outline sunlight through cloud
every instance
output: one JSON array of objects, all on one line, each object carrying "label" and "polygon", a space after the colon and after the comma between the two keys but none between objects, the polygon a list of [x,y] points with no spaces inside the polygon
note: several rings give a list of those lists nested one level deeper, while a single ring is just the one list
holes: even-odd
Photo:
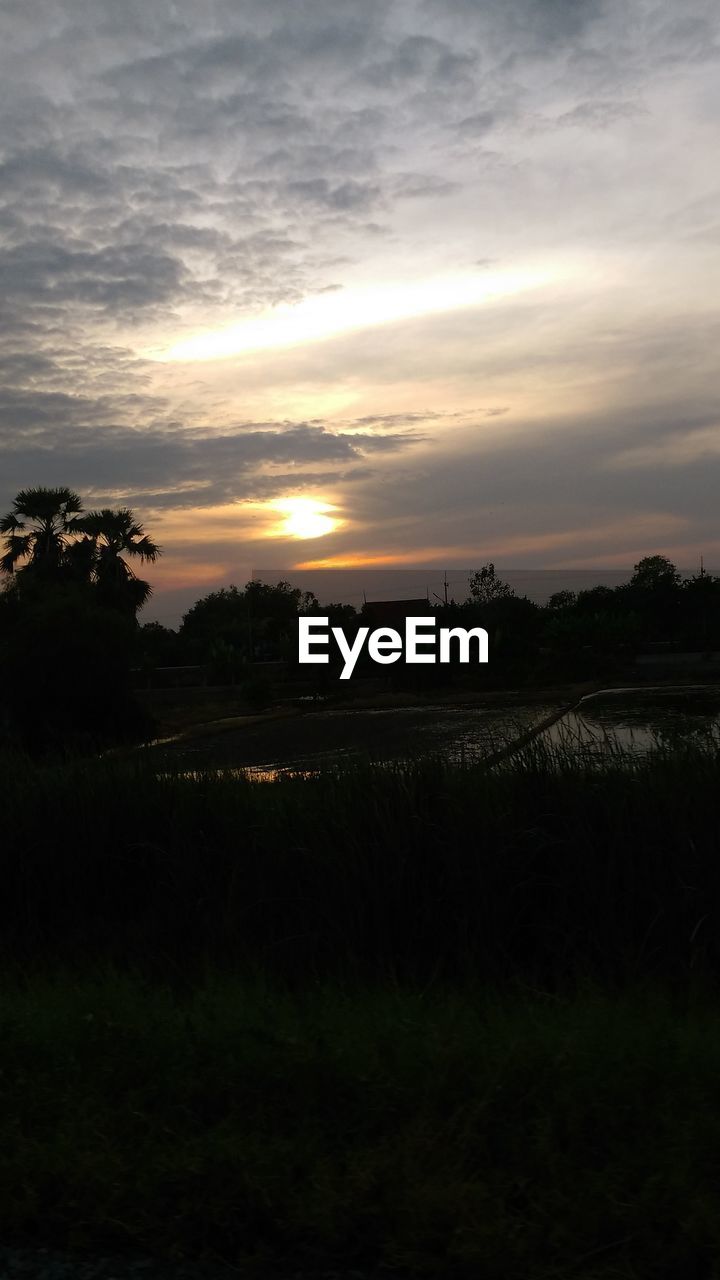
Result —
[{"label": "sunlight through cloud", "polygon": [[330,338],[356,330],[473,307],[493,298],[505,297],[555,281],[558,277],[557,271],[526,268],[515,271],[502,271],[439,277],[417,281],[354,288],[307,298],[298,304],[281,304],[269,311],[228,328],[198,334],[164,349],[154,349],[145,353],[148,358],[162,362],[215,360],[256,351],[293,346]]},{"label": "sunlight through cloud", "polygon": [[281,500],[273,504],[273,509],[284,514],[285,519],[273,532],[278,536],[285,536],[297,539],[311,539],[321,537],[332,532],[338,527],[340,522],[327,513],[336,510],[332,505],[308,498],[296,497]]}]

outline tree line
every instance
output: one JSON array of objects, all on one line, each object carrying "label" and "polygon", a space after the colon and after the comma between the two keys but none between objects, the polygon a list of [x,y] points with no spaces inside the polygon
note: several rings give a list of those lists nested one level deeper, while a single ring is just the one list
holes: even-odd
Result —
[{"label": "tree line", "polygon": [[[426,604],[442,626],[484,626],[489,632],[491,661],[481,676],[484,684],[532,684],[542,680],[592,679],[621,673],[638,653],[649,646],[698,651],[720,650],[720,578],[702,571],[684,580],[674,564],[661,554],[640,559],[629,581],[615,588],[600,586],[574,592],[566,590],[553,594],[543,606],[515,593],[488,562],[471,576],[466,599]],[[302,613],[329,616],[331,626],[342,626],[348,636],[367,621],[367,605],[358,611],[350,604],[321,604],[311,592],[303,592],[286,582],[271,585],[252,580],[242,590],[235,585],[212,592],[191,606],[176,631],[152,622],[141,628],[140,643],[145,670],[182,663],[205,664],[209,679],[228,684],[247,678],[248,664],[268,659],[292,664],[297,652],[297,619]],[[430,682],[447,678],[447,668],[404,671],[402,661],[392,668],[392,679]],[[322,684],[331,683],[336,672],[315,673]],[[358,673],[378,674],[368,661],[358,667]],[[310,668],[301,672],[308,679]]]},{"label": "tree line", "polygon": [[[291,670],[297,659],[297,619],[304,614],[324,615],[349,635],[366,621],[366,610],[339,603],[325,604],[285,580],[273,585],[251,580],[242,589],[232,585],[209,593],[187,610],[177,631],[154,622],[141,625],[137,616],[152,594],[151,584],[136,573],[132,563],[155,564],[162,551],[128,507],[85,510],[81,497],[71,489],[38,487],[21,491],[0,524],[5,548],[0,563],[5,588],[0,593],[0,655],[6,677],[0,689],[0,736],[33,749],[87,746],[148,736],[152,727],[145,700],[137,696],[137,686],[150,683],[157,668],[187,665],[200,668],[204,683],[240,686],[257,705],[268,700],[271,687],[258,676],[261,662],[280,662]],[[490,638],[490,663],[474,676],[486,685],[524,685],[617,675],[637,652],[652,645],[701,651],[720,650],[720,578],[702,571],[686,580],[668,558],[654,554],[639,561],[628,584],[554,593],[544,606],[516,594],[489,562],[472,574],[466,599],[427,604],[442,626],[485,626]],[[406,669],[398,662],[390,677],[400,685],[470,678],[468,671],[434,667]],[[296,674],[327,689],[336,673],[327,668],[301,668]],[[367,663],[357,674],[378,674]]]}]

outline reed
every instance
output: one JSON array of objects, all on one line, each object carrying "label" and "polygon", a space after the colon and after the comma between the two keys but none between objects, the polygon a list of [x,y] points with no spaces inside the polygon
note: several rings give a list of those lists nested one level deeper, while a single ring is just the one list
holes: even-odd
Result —
[{"label": "reed", "polygon": [[681,979],[720,971],[720,827],[718,808],[720,757],[715,739],[659,747],[645,759],[573,742],[535,740],[499,764],[448,765],[439,760],[342,767],[316,778],[282,778],[266,785],[217,773],[155,776],[151,755],[40,767],[16,756],[5,760],[0,842],[0,959],[35,966],[105,961],[183,976],[210,964],[243,973],[253,969],[295,982],[334,977],[357,981],[479,978],[494,982],[521,976],[548,987],[586,974],[608,983],[650,975]]}]

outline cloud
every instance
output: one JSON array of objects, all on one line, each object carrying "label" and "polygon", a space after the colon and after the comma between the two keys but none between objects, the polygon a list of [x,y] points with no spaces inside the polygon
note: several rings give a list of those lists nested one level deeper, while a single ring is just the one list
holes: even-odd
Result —
[{"label": "cloud", "polygon": [[555,119],[555,124],[576,127],[605,128],[621,121],[645,114],[645,110],[636,103],[619,101],[587,101],[578,104],[569,111],[562,114]]},{"label": "cloud", "polygon": [[152,253],[141,243],[118,246],[87,247],[69,246],[45,239],[28,241],[0,252],[0,287],[5,307],[29,300],[36,305],[49,304],[56,307],[74,303],[111,310],[140,308],[167,300],[177,295],[186,273],[181,260],[166,253]]},{"label": "cloud", "polygon": [[659,439],[628,449],[621,450],[608,458],[605,465],[611,470],[671,468],[677,473],[677,469],[691,467],[698,461],[710,462],[720,458],[720,424],[714,420],[711,425],[694,428],[683,424],[685,429],[661,435]]},{"label": "cloud", "polygon": [[527,0],[427,0],[427,8],[432,12],[444,11],[463,24],[466,30],[476,35],[479,30],[511,51],[550,51],[581,39],[588,31],[601,22],[608,7],[602,0]]},{"label": "cloud", "polygon": [[[131,428],[104,420],[113,401],[79,404],[72,396],[50,395],[31,403],[0,402],[0,422],[34,424],[30,433],[6,432],[4,441],[5,483],[12,492],[31,483],[29,472],[41,472],[45,484],[72,483],[78,489],[149,507],[199,507],[283,493],[303,485],[341,483],[369,474],[363,460],[406,449],[424,438],[410,431],[378,433],[336,430],[324,424],[299,422],[243,423],[223,432],[160,421],[147,426]],[[317,473],[318,463],[329,469]]]},{"label": "cloud", "polygon": [[495,112],[487,110],[465,117],[454,124],[453,128],[462,136],[474,139],[483,136],[492,130],[498,119]]},{"label": "cloud", "polygon": [[[10,0],[0,16],[0,368],[1,510],[22,485],[53,481],[112,495],[184,521],[189,511],[316,486],[347,498],[349,514],[337,548],[351,550],[358,538],[407,553],[435,538],[438,546],[538,545],[588,525],[600,548],[616,554],[622,528],[690,529],[704,539],[714,518],[717,303],[717,192],[711,164],[717,117],[718,20],[711,0],[663,0],[641,17],[620,0],[256,0],[146,4],[143,0]],[[412,316],[382,329],[202,369],[152,367],[139,353],[251,320],[269,307],[401,281],[470,274],[479,260],[503,271],[551,265],[564,279],[539,295],[424,319]]]}]

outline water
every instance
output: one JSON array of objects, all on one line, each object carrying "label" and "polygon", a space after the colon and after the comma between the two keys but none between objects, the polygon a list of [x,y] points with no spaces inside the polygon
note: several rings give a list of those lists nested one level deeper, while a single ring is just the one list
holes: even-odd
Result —
[{"label": "water", "polygon": [[543,733],[542,738],[551,745],[576,744],[578,748],[601,756],[617,749],[634,754],[646,753],[660,746],[674,746],[715,735],[720,721],[720,686],[693,686],[603,690],[582,699],[578,707],[565,715]]},{"label": "water", "polygon": [[551,703],[502,705],[496,702],[492,705],[436,705],[350,710],[318,710],[174,742],[158,743],[152,750],[161,770],[173,769],[191,773],[201,770],[243,771],[260,780],[270,780],[284,773],[312,774],[353,759],[391,761],[405,758],[440,755],[453,762],[476,760],[509,744],[556,709]]},{"label": "water", "polygon": [[[189,739],[163,743],[151,748],[159,770],[192,774],[209,771],[267,781],[289,774],[312,776],[352,760],[374,761],[379,764],[438,755],[451,762],[472,762],[507,747],[563,710],[559,701],[526,702],[511,694],[481,703],[347,710],[320,709]],[[585,760],[619,750],[639,754],[663,745],[696,740],[716,733],[720,724],[720,686],[693,686],[604,690],[586,697],[537,735],[539,741],[581,752]]]}]

